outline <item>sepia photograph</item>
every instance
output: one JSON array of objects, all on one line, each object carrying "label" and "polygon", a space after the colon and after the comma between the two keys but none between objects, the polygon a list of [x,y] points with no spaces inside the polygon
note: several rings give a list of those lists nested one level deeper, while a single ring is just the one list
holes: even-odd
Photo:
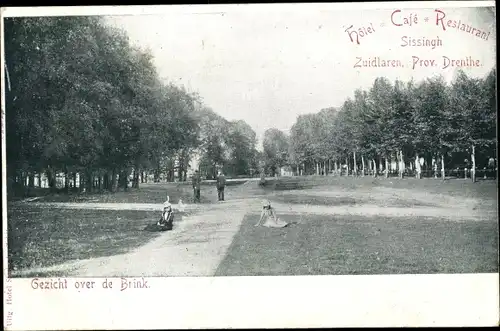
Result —
[{"label": "sepia photograph", "polygon": [[[301,14],[279,16],[234,14],[184,15],[175,17],[156,15],[118,16],[17,17],[4,19],[5,53],[5,113],[9,273],[14,277],[51,276],[218,276],[498,272],[495,25],[494,8],[464,8],[441,13],[430,9],[413,14],[424,27],[410,27],[411,17],[400,11],[366,11],[361,21],[356,12],[315,15],[315,20]],[[399,28],[403,31],[387,40],[388,47],[401,47],[399,51],[359,49],[370,41],[380,44]],[[462,22],[454,28],[444,15]]]},{"label": "sepia photograph", "polygon": [[[302,4],[222,5],[162,6],[163,10],[122,14],[86,14],[75,9],[65,15],[3,15],[2,138],[4,253],[4,278],[28,280],[31,291],[93,288],[91,277],[117,280],[114,286],[120,290],[149,288],[153,277],[306,276],[499,274],[497,122],[496,17],[495,5],[443,7],[435,0],[432,7],[403,6],[403,2],[362,9],[336,9]],[[70,276],[83,279],[73,285]]]}]

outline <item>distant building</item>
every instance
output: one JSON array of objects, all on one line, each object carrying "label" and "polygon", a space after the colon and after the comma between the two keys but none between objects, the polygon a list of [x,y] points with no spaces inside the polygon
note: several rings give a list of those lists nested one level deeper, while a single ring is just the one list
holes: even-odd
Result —
[{"label": "distant building", "polygon": [[281,167],[280,170],[280,176],[293,176],[293,172],[291,168],[292,167]]}]

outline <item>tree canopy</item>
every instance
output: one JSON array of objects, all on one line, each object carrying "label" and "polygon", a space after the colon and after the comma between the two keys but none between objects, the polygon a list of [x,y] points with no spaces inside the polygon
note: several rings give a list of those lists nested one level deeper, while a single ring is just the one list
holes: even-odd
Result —
[{"label": "tree canopy", "polygon": [[363,162],[375,162],[377,169],[382,161],[398,160],[404,164],[398,167],[404,172],[406,158],[414,163],[417,158],[426,158],[426,164],[431,165],[431,159],[448,159],[447,166],[452,167],[463,161],[463,156],[472,154],[472,147],[483,152],[475,155],[484,158],[495,155],[496,139],[496,67],[485,78],[470,78],[462,71],[458,72],[454,81],[448,85],[441,76],[427,79],[419,83],[396,81],[392,83],[385,78],[377,78],[369,90],[357,90],[352,97],[347,99],[339,109],[331,108],[315,113],[299,116],[291,129],[289,162],[306,173],[317,173],[319,165],[325,166],[325,161],[343,164],[358,168]]},{"label": "tree canopy", "polygon": [[[17,186],[23,187],[28,177],[32,187],[34,174],[46,173],[51,187],[55,187],[55,174],[62,172],[76,181],[76,173],[87,190],[97,187],[114,191],[119,187],[127,188],[127,179],[133,174],[133,185],[139,186],[139,176],[146,172],[153,172],[157,180],[164,173],[172,180],[175,171],[181,180],[186,180],[186,170],[193,154],[198,151],[213,164],[229,165],[228,159],[235,161],[231,169],[236,174],[247,174],[252,163],[255,146],[255,133],[245,122],[229,123],[204,106],[198,94],[160,79],[151,52],[131,45],[125,31],[109,26],[102,17],[32,17],[32,18],[5,18],[5,69],[8,76],[10,89],[6,90],[6,135],[8,167],[8,179]],[[223,150],[231,148],[231,156],[224,155]]]}]

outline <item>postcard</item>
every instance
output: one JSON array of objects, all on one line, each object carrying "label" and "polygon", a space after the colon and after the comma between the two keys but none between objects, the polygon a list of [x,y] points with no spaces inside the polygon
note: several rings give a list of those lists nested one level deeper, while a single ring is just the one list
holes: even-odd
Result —
[{"label": "postcard", "polygon": [[494,1],[429,1],[421,2],[256,4],[2,8],[2,203],[4,278],[4,326],[6,330],[131,329],[495,326],[499,323],[499,263],[497,125],[496,14]]}]

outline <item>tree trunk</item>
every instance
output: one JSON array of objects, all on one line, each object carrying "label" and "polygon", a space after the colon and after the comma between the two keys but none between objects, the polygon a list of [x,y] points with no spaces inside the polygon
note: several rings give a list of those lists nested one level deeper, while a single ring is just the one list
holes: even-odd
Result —
[{"label": "tree trunk", "polygon": [[38,174],[38,187],[41,188],[42,188],[42,172],[44,171],[40,170]]},{"label": "tree trunk", "polygon": [[361,176],[364,177],[365,175],[365,162],[364,157],[365,156],[361,155],[362,167],[362,172]]},{"label": "tree trunk", "polygon": [[119,170],[118,173],[117,192],[120,189],[125,187],[124,182],[124,172],[123,170]]},{"label": "tree trunk", "polygon": [[401,149],[399,152],[400,158],[399,156],[400,161],[399,172],[399,177],[402,179],[404,176],[405,164],[404,159],[403,152]]},{"label": "tree trunk", "polygon": [[436,167],[438,167],[437,162],[437,158],[435,155],[433,158],[433,166],[434,174],[434,178],[437,179],[438,168]]},{"label": "tree trunk", "polygon": [[444,182],[445,178],[445,168],[444,155],[442,152],[441,157],[441,173],[442,179]]},{"label": "tree trunk", "polygon": [[85,186],[87,193],[91,193],[92,191],[93,183],[92,172],[90,169],[86,169],[85,172]]},{"label": "tree trunk", "polygon": [[102,189],[106,191],[109,191],[109,183],[110,175],[108,170],[105,170],[103,173],[102,177],[103,177]]},{"label": "tree trunk", "polygon": [[474,184],[476,181],[476,169],[475,152],[475,147],[476,146],[472,145],[471,161],[472,161],[471,175],[471,179]]},{"label": "tree trunk", "polygon": [[84,181],[84,174],[83,172],[79,172],[79,190],[81,193],[84,189],[85,182]]},{"label": "tree trunk", "polygon": [[28,187],[30,188],[34,188],[35,186],[35,174],[32,172],[30,172],[28,176],[29,176],[28,183]]},{"label": "tree trunk", "polygon": [[153,179],[155,183],[158,183],[159,181],[159,176],[160,170],[158,165],[154,170],[154,174],[153,172],[154,177]]},{"label": "tree trunk", "polygon": [[139,187],[139,181],[140,171],[138,167],[134,167],[133,174],[133,178],[132,187],[138,189]]},{"label": "tree trunk", "polygon": [[26,174],[25,172],[21,170],[19,173],[18,181],[19,185],[18,186],[20,191],[19,191],[23,196],[26,195],[27,191],[27,179]]},{"label": "tree trunk", "polygon": [[389,158],[387,155],[385,158],[385,178],[388,178],[389,176]]},{"label": "tree trunk", "polygon": [[129,171],[125,170],[123,172],[123,183],[122,183],[124,191],[127,191],[128,189],[128,183],[129,185],[128,176],[128,172]]},{"label": "tree trunk", "polygon": [[110,173],[109,175],[109,170],[105,170],[102,176],[102,187],[103,191],[109,191],[109,185],[111,177]]},{"label": "tree trunk", "polygon": [[[184,167],[183,163],[184,161],[182,156],[180,156],[178,160],[178,165],[177,172],[178,170],[177,177],[178,181],[181,182],[183,181],[183,173]],[[216,174],[217,170],[215,166],[214,167],[214,174]]]},{"label": "tree trunk", "polygon": [[374,178],[377,177],[377,169],[378,171],[376,160],[374,159],[373,158],[371,163],[372,165],[372,174]]},{"label": "tree trunk", "polygon": [[129,169],[125,169],[123,172],[123,187],[126,192],[128,190],[129,178],[130,173]]},{"label": "tree trunk", "polygon": [[357,171],[358,169],[357,164],[356,153],[354,150],[353,155],[353,176],[357,176],[358,175],[358,171]]},{"label": "tree trunk", "polygon": [[347,168],[346,169],[347,171],[346,176],[349,176],[350,170],[349,161],[347,156],[346,158],[346,164]]},{"label": "tree trunk", "polygon": [[417,179],[421,179],[422,178],[421,174],[421,170],[420,159],[418,154],[416,151],[415,156],[415,163],[416,177]]},{"label": "tree trunk", "polygon": [[69,174],[67,169],[64,169],[64,187],[67,193],[68,191],[69,193]]},{"label": "tree trunk", "polygon": [[101,192],[103,188],[102,185],[103,187],[103,175],[101,171],[100,171],[98,175],[98,188],[99,192]]},{"label": "tree trunk", "polygon": [[116,192],[117,190],[118,185],[117,178],[117,169],[115,168],[113,168],[111,174],[111,181],[110,186],[111,184],[110,191],[112,192]]},{"label": "tree trunk", "polygon": [[47,170],[48,183],[49,185],[50,191],[55,191],[56,187],[56,183],[55,174],[54,170],[49,166]]}]

